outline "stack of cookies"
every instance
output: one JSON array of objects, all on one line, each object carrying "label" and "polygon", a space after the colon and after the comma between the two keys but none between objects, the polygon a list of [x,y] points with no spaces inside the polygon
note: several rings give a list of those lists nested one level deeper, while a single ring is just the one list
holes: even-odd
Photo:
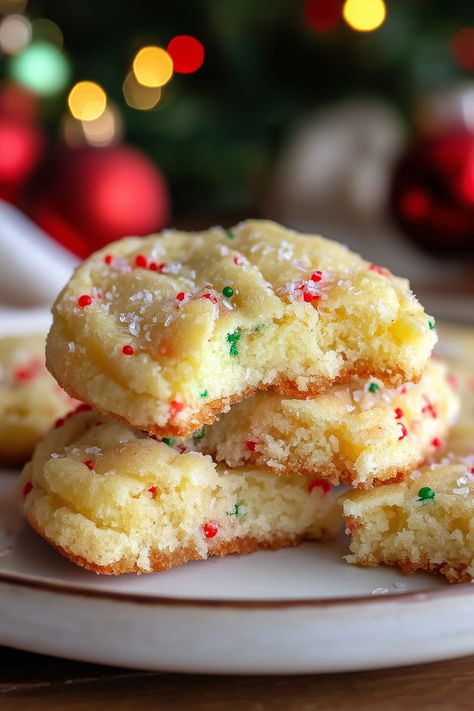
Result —
[{"label": "stack of cookies", "polygon": [[[215,228],[199,233],[167,231],[157,236],[124,239],[91,256],[78,269],[55,303],[47,348],[47,365],[61,387],[85,404],[58,423],[42,441],[22,475],[23,506],[29,523],[65,556],[88,569],[107,574],[160,571],[196,558],[293,545],[305,539],[320,539],[336,533],[340,524],[339,483],[367,491],[366,498],[403,483],[420,464],[441,450],[459,406],[444,364],[429,358],[436,340],[433,322],[410,291],[408,283],[333,242],[315,236],[301,235],[266,221],[247,221],[230,230]],[[350,511],[349,528],[360,531],[363,523]],[[353,554],[358,561],[373,564],[377,559]]]}]

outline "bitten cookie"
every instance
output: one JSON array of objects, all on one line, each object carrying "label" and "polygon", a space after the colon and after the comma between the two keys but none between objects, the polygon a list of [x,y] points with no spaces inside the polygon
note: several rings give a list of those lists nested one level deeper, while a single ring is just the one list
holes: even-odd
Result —
[{"label": "bitten cookie", "polygon": [[278,473],[297,473],[318,476],[335,484],[344,483],[363,488],[397,477],[402,478],[420,464],[426,457],[442,447],[449,429],[458,414],[458,397],[446,368],[440,361],[431,360],[418,384],[408,383],[396,389],[386,389],[379,379],[362,380],[354,379],[347,385],[334,386],[317,398],[309,400],[288,400],[273,392],[262,392],[235,405],[215,423],[195,433],[189,445],[232,467],[250,465],[268,468]]},{"label": "bitten cookie", "polygon": [[474,579],[474,454],[463,457],[448,456],[440,463],[431,465],[413,473],[402,483],[378,487],[369,492],[354,492],[344,498],[344,514],[348,532],[352,537],[348,562],[366,566],[382,564],[397,566],[409,573],[421,570],[440,572],[451,582],[464,582]]},{"label": "bitten cookie", "polygon": [[8,337],[0,339],[0,462],[4,464],[22,463],[30,457],[35,446],[56,419],[62,416],[76,404],[56,383],[46,369],[44,359],[45,335],[32,335],[24,337]]},{"label": "bitten cookie", "polygon": [[333,492],[304,476],[280,477],[249,468],[230,472],[214,464],[211,458],[198,453],[181,454],[141,432],[90,411],[81,411],[64,421],[63,426],[50,431],[22,473],[20,489],[25,514],[30,524],[62,554],[80,566],[102,574],[141,573],[159,571],[193,560],[204,559],[208,556],[250,552],[262,548],[274,549],[295,545],[305,539],[317,539],[332,535],[340,526],[340,512]]},{"label": "bitten cookie", "polygon": [[436,339],[433,324],[409,289],[408,282],[370,264],[340,245],[316,236],[302,235],[266,221],[247,221],[230,230],[216,228],[200,233],[167,232],[143,239],[126,238],[93,255],[79,267],[53,307],[54,322],[48,338],[47,359],[49,369],[71,395],[150,433],[187,437],[204,423],[210,423],[227,407],[261,389],[273,389],[287,396],[303,398],[315,396],[337,382],[342,382],[355,375],[364,378],[371,375],[392,386],[420,378]]}]

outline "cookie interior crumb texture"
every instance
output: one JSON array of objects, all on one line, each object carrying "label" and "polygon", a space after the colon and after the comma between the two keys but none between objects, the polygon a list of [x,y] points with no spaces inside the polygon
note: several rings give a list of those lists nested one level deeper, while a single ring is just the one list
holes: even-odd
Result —
[{"label": "cookie interior crumb texture", "polygon": [[188,443],[191,448],[197,448],[232,467],[250,464],[268,468],[278,473],[294,472],[319,476],[336,485],[342,482],[367,489],[381,481],[401,477],[415,468],[427,457],[443,446],[449,429],[454,422],[459,410],[459,399],[450,375],[442,362],[431,359],[422,378],[417,384],[409,383],[395,389],[387,389],[379,379],[362,380],[354,378],[348,385],[334,386],[317,398],[306,400],[289,400],[273,392],[262,392],[235,405],[215,423],[195,433]]},{"label": "cookie interior crumb texture", "polygon": [[408,282],[375,265],[370,264],[337,243],[316,236],[302,235],[270,222],[250,220],[227,231],[219,227],[198,234],[169,231],[143,239],[127,238],[93,255],[79,267],[53,307],[54,322],[48,338],[47,361],[51,371],[67,392],[100,410],[155,434],[187,436],[205,423],[211,423],[221,411],[259,390],[272,388],[289,397],[305,398],[318,394],[332,384],[354,376],[378,378],[392,387],[420,378],[436,339],[433,323],[409,289]]},{"label": "cookie interior crumb texture", "polygon": [[352,538],[348,562],[368,566],[383,564],[398,566],[406,572],[424,570],[443,573],[450,582],[464,582],[474,578],[474,454],[463,456],[451,454],[443,458],[440,462],[414,472],[402,483],[385,485],[368,492],[354,492],[345,497],[343,507],[348,531]]},{"label": "cookie interior crumb texture", "polygon": [[170,447],[141,432],[90,411],[79,411],[47,435],[22,473],[19,493],[27,519],[38,532],[64,555],[80,565],[97,572],[111,574],[158,571],[195,559],[202,559],[208,556],[294,545],[304,539],[320,539],[332,535],[340,526],[341,519],[335,493],[312,482],[311,478],[298,476],[280,477],[248,467],[231,472],[213,463],[210,457],[197,453],[180,454]]}]

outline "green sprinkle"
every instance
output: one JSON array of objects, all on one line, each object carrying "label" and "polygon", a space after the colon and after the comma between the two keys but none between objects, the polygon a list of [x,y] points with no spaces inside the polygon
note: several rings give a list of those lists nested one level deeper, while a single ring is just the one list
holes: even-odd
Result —
[{"label": "green sprinkle", "polygon": [[227,298],[229,298],[233,296],[234,292],[233,288],[230,286],[225,286],[222,291],[223,296]]},{"label": "green sprinkle", "polygon": [[227,334],[227,341],[230,345],[229,353],[231,356],[235,356],[239,355],[238,345],[237,344],[241,337],[240,328],[238,328],[233,332]]},{"label": "green sprinkle", "polygon": [[200,428],[202,429],[196,431],[192,436],[192,438],[195,442],[202,439],[204,436],[204,428]]},{"label": "green sprinkle", "polygon": [[230,229],[226,229],[225,231],[227,238],[231,240],[234,239],[235,236],[232,230]]},{"label": "green sprinkle", "polygon": [[369,389],[368,387],[369,392],[373,393],[379,390],[380,388],[378,384],[374,382],[370,384]]},{"label": "green sprinkle", "polygon": [[163,437],[162,441],[169,446],[173,446],[174,442],[174,439],[170,437]]},{"label": "green sprinkle", "polygon": [[423,502],[432,501],[435,499],[435,492],[432,488],[428,487],[421,487],[418,493],[418,500]]},{"label": "green sprinkle", "polygon": [[428,323],[429,327],[430,330],[434,330],[435,326],[435,319],[433,318],[434,319],[430,319]]},{"label": "green sprinkle", "polygon": [[207,389],[203,390],[200,394],[200,398],[204,398],[208,397],[208,390]]},{"label": "green sprinkle", "polygon": [[239,516],[244,514],[245,512],[241,510],[242,506],[244,506],[240,503],[236,503],[238,504],[234,504],[234,510],[230,512],[225,512],[230,516],[234,516],[239,517]]},{"label": "green sprinkle", "polygon": [[256,325],[254,330],[258,333],[259,333],[265,328],[265,324],[259,324],[257,325]]}]

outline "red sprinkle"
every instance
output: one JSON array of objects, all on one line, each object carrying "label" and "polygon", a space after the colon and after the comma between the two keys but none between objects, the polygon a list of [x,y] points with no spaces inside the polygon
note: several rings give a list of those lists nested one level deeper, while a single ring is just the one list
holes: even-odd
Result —
[{"label": "red sprinkle", "polygon": [[203,531],[206,538],[214,538],[218,531],[218,527],[215,523],[211,522],[210,522],[203,524]]},{"label": "red sprinkle", "polygon": [[177,401],[173,400],[170,404],[170,409],[173,416],[181,412],[184,408],[184,403],[182,402]]},{"label": "red sprinkle", "polygon": [[180,292],[176,295],[176,299],[179,301],[183,301],[185,297],[185,293],[184,292]]},{"label": "red sprinkle", "polygon": [[127,356],[130,356],[134,354],[134,350],[132,346],[127,344],[128,345],[124,345],[122,349],[122,353]]},{"label": "red sprinkle", "polygon": [[20,369],[15,372],[14,376],[16,381],[25,381],[30,380],[34,377],[35,373],[31,369],[27,368],[23,368],[25,369]]},{"label": "red sprinkle", "polygon": [[311,279],[313,282],[317,282],[321,281],[322,277],[322,272],[318,270],[311,275]]},{"label": "red sprinkle", "polygon": [[403,414],[403,410],[400,408],[396,408],[395,411],[395,418],[398,419],[402,418],[404,413]]},{"label": "red sprinkle", "polygon": [[31,481],[29,481],[24,485],[23,492],[23,496],[25,497],[30,493],[33,488],[33,485]]},{"label": "red sprinkle", "polygon": [[388,275],[388,271],[379,265],[371,264],[369,268],[371,270],[375,272],[384,276],[386,276]]},{"label": "red sprinkle", "polygon": [[157,271],[158,269],[158,264],[157,266],[156,262],[151,262],[148,267],[150,271]]},{"label": "red sprinkle", "polygon": [[69,413],[68,417],[69,416],[83,412],[91,411],[92,407],[91,406],[84,403],[80,403],[73,412]]},{"label": "red sprinkle", "polygon": [[433,439],[431,443],[433,447],[438,448],[436,449],[441,448],[442,444],[441,439],[437,437]]},{"label": "red sprinkle", "polygon": [[112,260],[112,255],[109,254],[104,257],[104,262],[109,265],[111,264]]},{"label": "red sprinkle", "polygon": [[405,394],[407,393],[407,389],[405,385],[403,385],[400,389],[400,394]]},{"label": "red sprinkle", "polygon": [[316,479],[311,481],[308,485],[308,493],[310,493],[316,488],[321,488],[324,494],[328,493],[332,488],[332,484],[324,480]]},{"label": "red sprinkle", "polygon": [[255,451],[257,444],[257,442],[250,440],[246,442],[246,445],[247,449],[251,451]]},{"label": "red sprinkle", "polygon": [[448,374],[447,377],[447,381],[451,388],[456,392],[459,388],[458,380],[454,374]]},{"label": "red sprinkle", "polygon": [[148,491],[152,494],[153,498],[155,497],[157,492],[157,487],[155,486],[153,486],[149,488]]},{"label": "red sprinkle", "polygon": [[145,255],[140,254],[135,257],[135,259],[134,264],[135,268],[147,268],[148,263],[147,258]]},{"label": "red sprinkle", "polygon": [[92,300],[91,296],[85,294],[80,296],[77,300],[77,306],[83,308],[92,304],[93,300]]},{"label": "red sprinkle", "polygon": [[398,439],[401,440],[408,436],[408,432],[406,426],[400,422],[396,423],[400,426],[402,434],[401,435]]},{"label": "red sprinkle", "polygon": [[303,296],[304,302],[311,302],[315,300],[319,300],[321,298],[320,295],[309,293],[311,292],[305,292]]},{"label": "red sprinkle", "polygon": [[209,299],[213,304],[217,303],[217,299],[216,298],[213,294],[208,293],[204,293],[202,297],[203,298]]},{"label": "red sprinkle", "polygon": [[421,412],[424,414],[427,413],[431,415],[433,419],[437,419],[437,413],[436,409],[430,401],[428,397],[425,395],[423,395],[424,401],[425,399],[426,405],[422,408]]},{"label": "red sprinkle", "polygon": [[89,459],[84,461],[84,465],[90,470],[92,471],[94,468],[94,464],[93,460]]},{"label": "red sprinkle", "polygon": [[235,256],[233,259],[233,263],[236,265],[241,266],[239,265],[245,264],[240,256]]}]

